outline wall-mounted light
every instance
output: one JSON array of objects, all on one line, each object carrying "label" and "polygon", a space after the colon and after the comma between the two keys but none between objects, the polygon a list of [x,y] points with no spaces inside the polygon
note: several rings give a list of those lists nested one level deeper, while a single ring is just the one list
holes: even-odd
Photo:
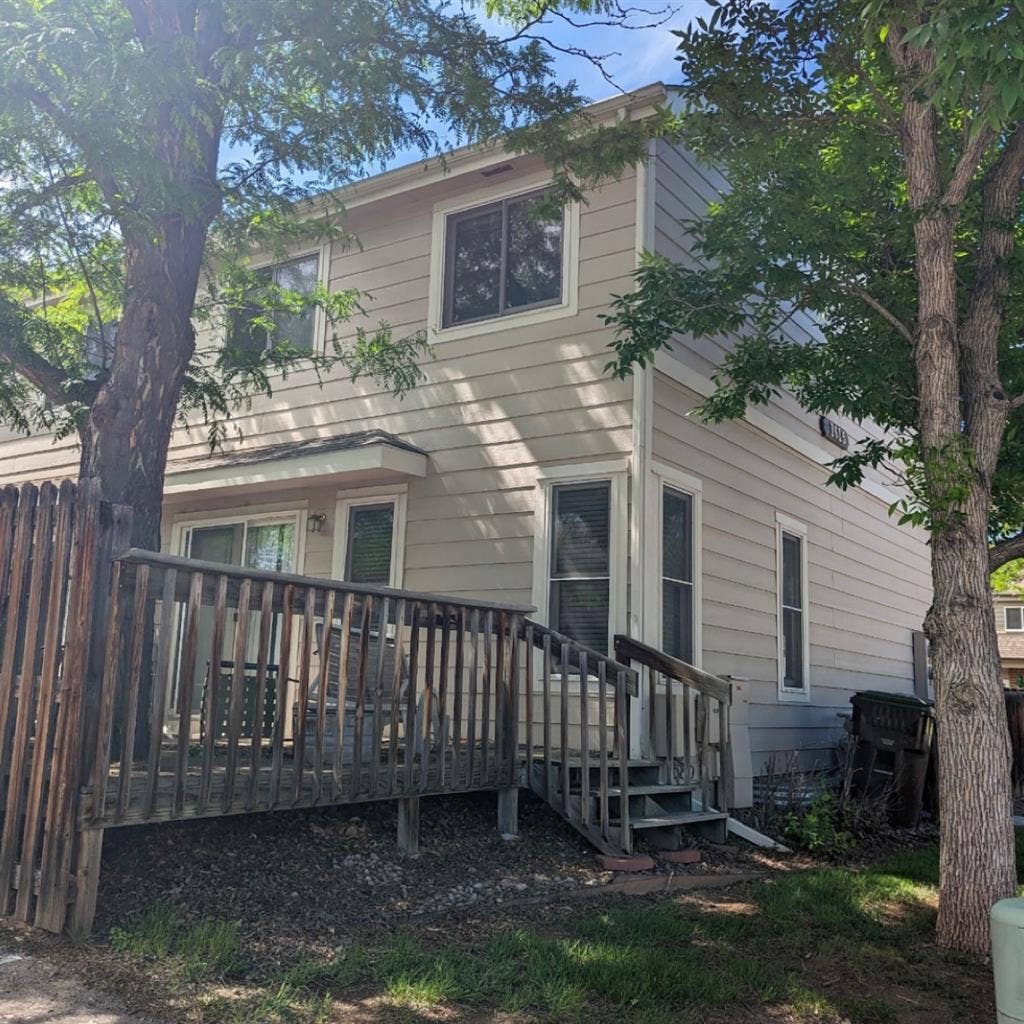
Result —
[{"label": "wall-mounted light", "polygon": [[316,513],[308,516],[307,523],[307,529],[310,534],[318,534],[323,533],[327,518],[327,513]]}]

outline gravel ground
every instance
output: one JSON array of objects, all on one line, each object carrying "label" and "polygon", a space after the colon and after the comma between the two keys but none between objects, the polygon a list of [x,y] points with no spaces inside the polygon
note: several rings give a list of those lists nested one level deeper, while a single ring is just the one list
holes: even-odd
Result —
[{"label": "gravel ground", "polygon": [[[485,911],[500,913],[517,902],[547,896],[553,900],[612,882],[614,875],[600,870],[594,850],[541,801],[520,795],[520,837],[504,838],[496,831],[496,798],[491,794],[423,799],[421,810],[420,856],[410,860],[397,854],[394,803],[370,804],[323,810],[264,814],[111,830],[106,834],[96,926],[100,934],[162,899],[189,917],[210,917],[237,921],[248,945],[269,959],[292,958],[298,953],[328,954],[361,935]],[[660,864],[656,870],[686,874],[729,873],[775,866],[747,845],[703,846],[703,863],[686,867]]]}]

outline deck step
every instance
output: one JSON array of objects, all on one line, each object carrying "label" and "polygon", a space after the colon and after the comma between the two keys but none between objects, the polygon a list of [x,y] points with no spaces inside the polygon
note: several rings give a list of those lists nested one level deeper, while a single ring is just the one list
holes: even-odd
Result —
[{"label": "deck step", "polygon": [[[659,759],[650,759],[639,758],[627,760],[627,767],[634,768],[649,768],[660,767],[662,763]],[[575,756],[570,756],[566,760],[570,767],[582,767],[582,759]],[[600,764],[598,756],[594,755],[589,759],[588,764],[590,768],[595,769],[599,768]],[[607,766],[611,769],[618,769],[619,765],[616,759],[609,757]],[[561,757],[555,756],[551,758],[550,763],[560,765],[562,761]],[[535,765],[543,766],[544,761],[533,761]]]},{"label": "deck step", "polygon": [[[656,784],[629,785],[626,789],[627,794],[631,796],[660,795],[669,795],[693,792],[699,788],[697,783],[682,784]],[[615,786],[608,789],[609,796],[621,796],[623,791],[621,787]]]},{"label": "deck step", "polygon": [[682,811],[662,816],[652,817],[631,818],[629,824],[632,829],[639,830],[680,826],[685,827],[692,824],[726,819],[728,815],[722,812],[710,810],[706,811]]}]

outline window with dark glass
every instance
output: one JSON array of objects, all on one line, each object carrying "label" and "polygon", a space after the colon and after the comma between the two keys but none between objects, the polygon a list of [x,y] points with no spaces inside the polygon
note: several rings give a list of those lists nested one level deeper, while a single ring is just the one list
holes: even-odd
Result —
[{"label": "window with dark glass", "polygon": [[531,308],[560,303],[562,296],[563,217],[551,220],[536,216],[535,203],[542,193],[531,193],[451,215],[447,218],[445,238],[443,327],[501,316]]},{"label": "window with dark glass", "polygon": [[662,643],[666,653],[689,663],[693,662],[693,500],[689,494],[665,487],[662,496]]},{"label": "window with dark glass", "polygon": [[802,690],[805,686],[804,644],[805,612],[803,605],[803,538],[783,531],[782,536],[782,593],[781,597],[783,642],[783,688]]},{"label": "window with dark glass", "polygon": [[604,482],[555,486],[552,490],[549,616],[552,628],[602,653],[608,653],[610,616],[610,482]]},{"label": "window with dark glass", "polygon": [[[233,344],[244,353],[259,355],[273,345],[289,344],[299,351],[313,351],[314,345],[315,311],[311,308],[299,313],[278,312],[264,313],[255,304],[237,312],[231,334]],[[316,253],[259,270],[256,275],[261,282],[275,285],[281,289],[308,296],[316,289],[319,273],[319,259]],[[273,330],[268,330],[267,319],[273,323]]]},{"label": "window with dark glass", "polygon": [[390,502],[384,503],[352,506],[349,511],[345,566],[345,579],[350,582],[387,586],[391,581],[392,550],[394,526],[394,505]]},{"label": "window with dark glass", "polygon": [[1020,607],[1006,607],[1005,612],[1005,626],[1007,631],[1024,631],[1024,608]]}]

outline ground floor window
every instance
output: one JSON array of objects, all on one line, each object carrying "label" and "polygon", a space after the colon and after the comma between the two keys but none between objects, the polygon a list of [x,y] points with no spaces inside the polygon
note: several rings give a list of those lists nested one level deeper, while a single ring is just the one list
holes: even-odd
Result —
[{"label": "ground floor window", "polygon": [[339,493],[335,512],[335,543],[333,557],[333,575],[348,582],[376,586],[402,587],[403,575],[406,496],[404,491],[387,491],[381,488],[368,488]]},{"label": "ground floor window", "polygon": [[807,696],[809,684],[808,600],[806,526],[780,514],[777,518],[777,550],[779,646],[779,696],[800,698]]},{"label": "ground floor window", "polygon": [[666,653],[688,663],[694,663],[694,503],[692,495],[666,485],[662,488],[661,535],[661,572],[662,648]]}]

